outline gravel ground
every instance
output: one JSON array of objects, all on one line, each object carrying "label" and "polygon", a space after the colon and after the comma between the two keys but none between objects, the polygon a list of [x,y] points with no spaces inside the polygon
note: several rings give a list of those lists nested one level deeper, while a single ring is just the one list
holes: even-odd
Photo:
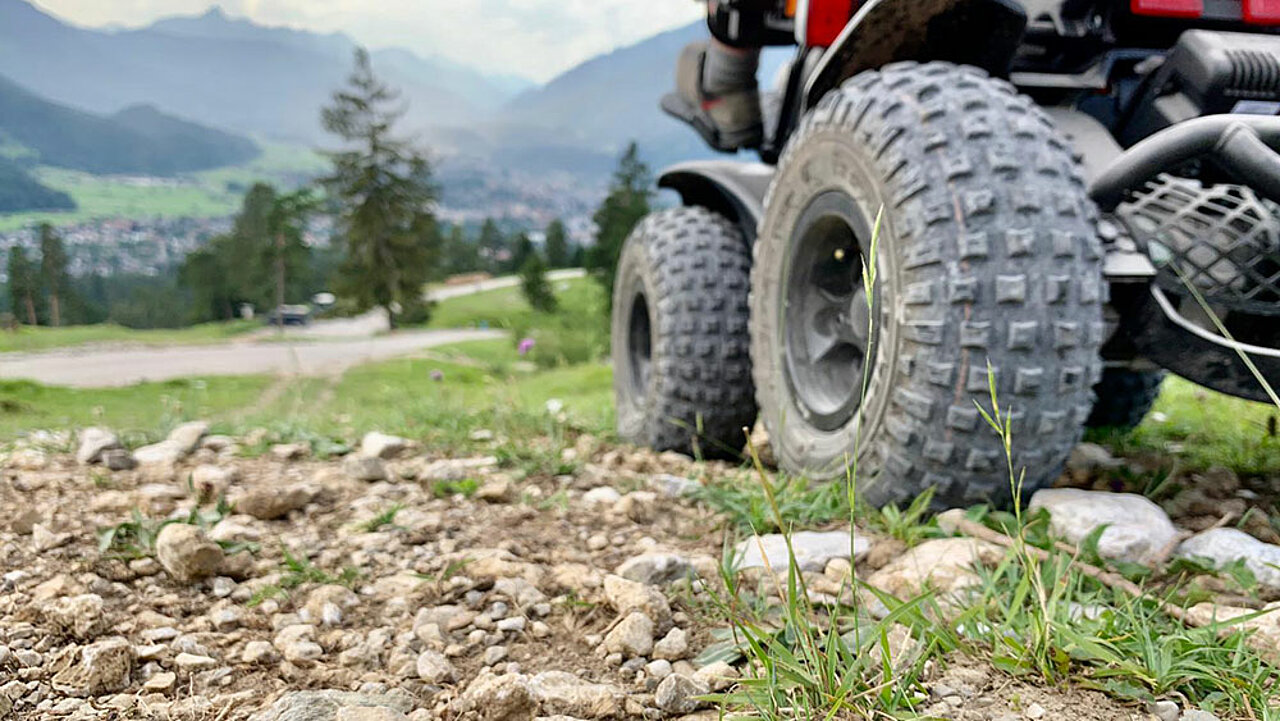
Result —
[{"label": "gravel ground", "polygon": [[[523,477],[489,457],[432,459],[402,439],[373,433],[346,459],[311,460],[305,446],[279,446],[256,460],[237,455],[255,440],[210,436],[199,423],[180,427],[163,443],[126,452],[106,429],[39,437],[7,454],[0,488],[0,718],[253,719],[260,721],[437,719],[515,721],[555,716],[583,719],[718,717],[698,696],[733,685],[742,670],[723,663],[696,664],[718,621],[707,613],[709,588],[728,532],[725,519],[686,496],[692,486],[730,470],[675,455],[606,447],[584,435],[562,455],[579,469],[572,475]],[[1012,679],[977,661],[956,658],[934,671],[924,713],[951,719],[1151,719],[1148,710],[1075,688],[1045,688]],[[996,549],[962,538],[928,540],[909,551],[900,543],[861,532],[853,570],[876,586],[904,596],[929,584],[962,586]],[[796,539],[811,593],[841,595],[850,571],[847,528]],[[1112,493],[1087,493],[1078,497],[1041,497],[1067,537],[1112,512]],[[1121,558],[1159,552],[1190,535],[1170,524],[1172,537],[1141,540],[1109,529],[1098,550]],[[777,537],[744,546],[778,567]],[[1077,480],[1086,483],[1096,457],[1075,460]],[[1142,510],[1170,522],[1155,504]]]}]

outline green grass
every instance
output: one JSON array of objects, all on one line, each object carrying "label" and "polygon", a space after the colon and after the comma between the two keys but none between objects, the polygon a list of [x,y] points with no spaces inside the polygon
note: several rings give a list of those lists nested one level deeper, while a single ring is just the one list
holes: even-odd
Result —
[{"label": "green grass", "polygon": [[215,343],[263,327],[259,321],[232,321],[228,322],[201,324],[185,328],[171,329],[138,330],[111,324],[60,327],[56,328],[20,326],[15,331],[0,331],[0,352],[29,352],[99,343],[117,344],[165,345]]},{"label": "green grass", "polygon": [[258,141],[263,153],[245,165],[184,174],[150,184],[46,166],[38,168],[35,173],[38,180],[49,187],[69,193],[78,206],[74,211],[0,214],[0,232],[14,230],[41,222],[64,225],[105,218],[214,217],[230,215],[238,209],[245,190],[256,180],[292,186],[323,173],[327,166],[323,157],[306,147]]},{"label": "green grass", "polygon": [[1202,388],[1180,378],[1171,376],[1165,382],[1153,411],[1139,427],[1127,434],[1094,433],[1091,438],[1108,444],[1121,453],[1151,453],[1165,457],[1175,457],[1184,468],[1205,468],[1216,465],[1225,466],[1243,474],[1256,475],[1280,472],[1280,438],[1276,434],[1276,425],[1280,412],[1272,405],[1245,401]]},{"label": "green grass", "polygon": [[[441,301],[435,307],[427,327],[438,328],[471,328],[486,322],[491,328],[514,329],[534,326],[544,315],[532,309],[525,300],[519,286],[486,291]],[[602,328],[606,323],[603,292],[598,283],[588,278],[575,278],[551,283],[563,313],[579,316],[593,314]]]},{"label": "green grass", "polygon": [[265,375],[182,379],[117,388],[86,389],[46,386],[27,381],[0,381],[0,440],[9,439],[22,433],[38,429],[71,429],[93,425],[102,425],[115,429],[129,443],[144,443],[156,438],[178,423],[190,419],[219,419],[228,417],[234,411],[252,406],[273,381]]}]

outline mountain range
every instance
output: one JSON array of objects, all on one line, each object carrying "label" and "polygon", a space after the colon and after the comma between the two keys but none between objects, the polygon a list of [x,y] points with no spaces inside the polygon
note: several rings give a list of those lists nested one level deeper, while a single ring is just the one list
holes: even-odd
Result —
[{"label": "mountain range", "polygon": [[[141,29],[88,29],[65,23],[24,0],[0,0],[0,74],[47,100],[111,118],[127,108],[147,106],[148,112],[190,119],[233,133],[322,147],[327,141],[319,125],[319,109],[349,73],[355,41],[343,33],[326,34],[263,25],[232,17],[216,7],[200,15],[165,18]],[[401,92],[408,109],[405,122],[444,165],[490,173],[564,173],[598,185],[628,141],[638,141],[643,156],[654,165],[710,154],[692,131],[662,114],[656,106],[661,95],[672,87],[674,62],[683,44],[706,35],[705,26],[697,22],[591,59],[540,86],[516,75],[490,75],[440,57],[424,57],[400,48],[373,51],[374,72]]]}]

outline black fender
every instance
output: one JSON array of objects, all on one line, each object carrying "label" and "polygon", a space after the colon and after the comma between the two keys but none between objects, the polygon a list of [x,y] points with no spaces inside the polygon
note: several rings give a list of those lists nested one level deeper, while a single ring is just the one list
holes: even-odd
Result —
[{"label": "black fender", "polygon": [[871,0],[862,6],[824,56],[805,88],[805,108],[813,107],[828,92],[853,75],[894,62],[940,60],[980,67],[998,77],[1007,77],[1009,66],[1027,24],[1027,16],[1020,3],[1013,0]]},{"label": "black fender", "polygon": [[658,187],[675,190],[681,197],[683,205],[704,207],[728,218],[740,228],[748,245],[753,244],[764,209],[764,198],[774,175],[774,168],[766,164],[729,161],[692,161],[664,168],[658,178]]}]

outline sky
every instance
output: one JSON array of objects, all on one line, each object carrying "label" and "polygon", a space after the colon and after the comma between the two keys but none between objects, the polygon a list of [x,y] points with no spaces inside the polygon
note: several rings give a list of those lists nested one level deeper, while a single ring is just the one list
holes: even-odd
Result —
[{"label": "sky", "polygon": [[[591,57],[696,20],[706,11],[701,0],[223,0],[219,3],[228,15],[247,17],[260,24],[281,25],[321,32],[344,31],[369,48],[403,47],[425,56],[437,54],[490,73],[517,74],[541,83]],[[164,16],[201,14],[209,8],[212,0],[34,0],[38,6],[65,20],[87,27],[115,26],[140,27]]]}]

